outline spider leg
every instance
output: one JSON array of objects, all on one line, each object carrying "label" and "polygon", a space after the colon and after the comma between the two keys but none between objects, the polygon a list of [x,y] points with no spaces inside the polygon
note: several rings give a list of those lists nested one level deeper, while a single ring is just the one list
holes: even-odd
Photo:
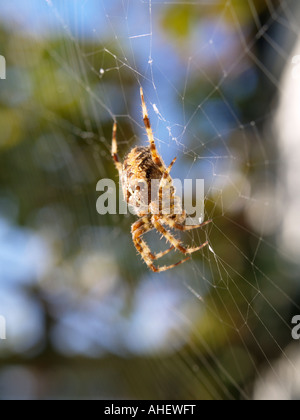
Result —
[{"label": "spider leg", "polygon": [[177,157],[175,157],[172,161],[168,167],[165,172],[168,174],[169,174],[173,166],[177,159]]},{"label": "spider leg", "polygon": [[155,260],[156,260],[166,255],[175,248],[173,247],[175,246],[172,246],[166,250],[159,253],[155,254]]},{"label": "spider leg", "polygon": [[183,225],[173,220],[166,217],[165,219],[164,217],[164,223],[166,223],[169,227],[183,231],[187,231],[192,230],[197,228],[201,228],[211,223],[212,221],[213,220],[208,220],[198,225]]},{"label": "spider leg", "polygon": [[150,145],[150,149],[152,158],[156,165],[158,165],[160,169],[164,172],[164,165],[160,158],[160,157],[157,151],[151,126],[146,105],[145,103],[143,90],[141,86],[140,88],[140,93],[142,105],[143,119],[146,130],[146,131]]},{"label": "spider leg", "polygon": [[175,247],[173,246],[167,250],[155,255],[151,253],[150,249],[146,243],[141,237],[143,235],[154,228],[154,227],[151,221],[150,216],[146,216],[135,222],[132,226],[132,238],[135,246],[137,250],[140,254],[144,261],[151,270],[155,272],[160,272],[168,270],[177,266],[185,262],[190,259],[190,256],[174,264],[168,266],[164,266],[158,267],[154,266],[153,261],[165,255]]},{"label": "spider leg", "polygon": [[166,271],[175,267],[181,264],[182,264],[190,259],[190,257],[188,257],[174,264],[168,266],[154,267],[149,267],[155,272],[161,272]]},{"label": "spider leg", "polygon": [[158,194],[159,205],[159,209],[160,213],[163,209],[162,207],[163,201],[163,191],[164,187],[168,187],[170,189],[166,192],[171,196],[167,197],[169,198],[169,204],[174,207],[174,201],[173,197],[175,190],[172,184],[172,179],[170,176],[170,172],[173,166],[177,159],[177,157],[175,157],[167,168],[163,171],[162,176],[160,180]]},{"label": "spider leg", "polygon": [[159,187],[162,188],[162,185],[163,181],[164,181],[168,178],[171,183],[172,181],[172,179],[170,179],[170,175],[169,175],[172,168],[177,159],[177,157],[175,157],[172,161],[168,167],[163,173],[162,177],[161,178]]},{"label": "spider leg", "polygon": [[[199,250],[208,245],[208,241],[202,244],[198,247],[186,248],[183,246],[181,241],[176,238],[166,229],[162,226],[160,222],[159,223],[154,215],[152,222],[156,230],[160,232],[166,239],[166,240],[178,250],[185,255],[187,254],[191,254]],[[163,216],[160,216],[160,217],[162,221],[167,223],[168,218]]]},{"label": "spider leg", "polygon": [[115,165],[119,173],[122,171],[122,165],[120,161],[119,160],[117,152],[117,123],[115,122],[113,126],[112,139],[112,149],[111,154],[113,159],[115,163]]},{"label": "spider leg", "polygon": [[141,255],[141,256],[149,268],[154,272],[162,272],[173,268],[185,262],[190,259],[190,256],[174,264],[167,266],[155,267],[152,261],[161,257],[166,254],[174,248],[173,246],[167,250],[155,255],[151,253],[150,249],[146,243],[141,237],[145,233],[153,229],[153,225],[151,221],[149,215],[135,222],[132,226],[132,236],[134,244],[137,250]]},{"label": "spider leg", "polygon": [[144,261],[145,261],[149,268],[156,272],[160,270],[153,265],[153,260],[157,260],[167,254],[175,248],[173,246],[168,249],[157,254],[153,254],[150,249],[146,242],[142,238],[142,236],[153,229],[154,227],[152,224],[149,216],[145,216],[133,224],[131,229],[132,233],[132,238],[135,246],[137,250],[141,255]]}]

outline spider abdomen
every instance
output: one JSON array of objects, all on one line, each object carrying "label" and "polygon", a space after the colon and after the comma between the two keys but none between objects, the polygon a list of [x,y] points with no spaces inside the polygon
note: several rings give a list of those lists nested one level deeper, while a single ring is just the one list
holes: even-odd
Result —
[{"label": "spider abdomen", "polygon": [[148,147],[134,147],[126,157],[123,164],[121,180],[122,188],[125,199],[130,205],[136,209],[136,213],[143,213],[147,214],[149,212],[148,208],[151,202],[151,193],[153,196],[153,180],[157,180],[158,184],[162,176],[161,168],[157,165],[156,165],[152,158],[150,148]]}]

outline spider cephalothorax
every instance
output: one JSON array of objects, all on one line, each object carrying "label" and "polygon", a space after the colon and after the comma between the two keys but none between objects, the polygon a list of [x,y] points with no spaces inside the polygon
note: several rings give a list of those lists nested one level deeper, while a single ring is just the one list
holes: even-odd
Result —
[{"label": "spider cephalothorax", "polygon": [[[176,160],[176,157],[167,168],[157,151],[144,99],[143,91],[141,87],[140,92],[142,104],[143,118],[150,146],[138,147],[133,148],[125,158],[123,164],[119,160],[117,153],[117,143],[116,136],[117,126],[115,122],[113,129],[112,150],[112,156],[119,174],[124,196],[126,200],[140,218],[139,220],[132,225],[132,236],[135,247],[151,270],[158,272],[167,270],[187,261],[190,257],[184,259],[175,264],[161,267],[157,267],[153,264],[154,260],[161,258],[173,249],[175,249],[186,255],[199,250],[208,244],[208,241],[198,247],[192,248],[185,248],[182,244],[180,240],[176,239],[170,231],[163,226],[184,231],[202,227],[210,222],[210,220],[199,225],[189,226],[184,224],[186,220],[186,212],[182,209],[180,198],[175,195],[175,190],[170,173],[172,167]],[[157,229],[172,246],[165,251],[155,254],[152,253],[149,247],[142,237],[146,233],[153,229]]]}]

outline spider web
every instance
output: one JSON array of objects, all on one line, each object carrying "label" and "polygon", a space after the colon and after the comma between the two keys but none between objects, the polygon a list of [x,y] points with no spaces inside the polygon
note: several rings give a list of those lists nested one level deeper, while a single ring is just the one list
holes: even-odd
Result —
[{"label": "spider web", "polygon": [[[287,0],[196,2],[83,0],[71,3],[46,0],[39,8],[43,12],[40,24],[29,25],[26,16],[18,22],[34,43],[40,36],[45,41],[50,69],[37,69],[39,79],[45,77],[39,100],[26,102],[25,113],[35,113],[45,128],[34,146],[34,156],[49,178],[55,191],[53,203],[49,195],[23,222],[35,232],[38,250],[41,237],[45,248],[36,284],[46,309],[38,309],[31,319],[46,316],[51,320],[49,330],[33,335],[32,342],[24,344],[17,329],[15,338],[7,341],[5,351],[22,354],[38,344],[44,333],[57,359],[64,357],[72,364],[79,354],[85,361],[75,369],[86,374],[84,391],[66,389],[72,368],[56,372],[63,378],[63,394],[117,398],[174,398],[185,399],[290,398],[300,395],[300,389],[292,386],[290,395],[286,384],[297,382],[297,342],[291,339],[292,317],[300,313],[299,292],[299,232],[296,215],[299,208],[296,190],[299,178],[296,163],[299,152],[295,134],[298,78],[291,60],[298,55],[294,48],[298,35],[297,2]],[[181,236],[183,242],[195,246],[208,240],[209,244],[189,261],[173,270],[158,274],[151,273],[136,253],[131,240],[130,227],[135,217],[121,214],[101,216],[96,213],[96,182],[102,178],[118,179],[110,155],[112,123],[118,121],[118,141],[121,159],[135,144],[146,144],[138,87],[143,87],[158,150],[167,166],[176,155],[178,160],[172,169],[172,178],[205,180],[205,219],[213,222],[202,230],[193,230]],[[146,236],[153,251],[157,252],[168,247],[156,233]],[[37,384],[33,358],[31,364],[17,373]],[[8,363],[0,378],[1,385],[16,373]],[[159,264],[176,262],[182,257],[178,253],[165,257]],[[44,373],[47,395],[58,392],[49,386],[49,376]],[[36,295],[26,306],[31,308],[40,303]],[[87,384],[92,376],[98,389],[89,389]],[[122,375],[122,382],[113,385],[110,378]],[[16,301],[7,291],[7,303]],[[19,50],[27,52],[25,39]],[[100,362],[93,373],[94,359]]]}]

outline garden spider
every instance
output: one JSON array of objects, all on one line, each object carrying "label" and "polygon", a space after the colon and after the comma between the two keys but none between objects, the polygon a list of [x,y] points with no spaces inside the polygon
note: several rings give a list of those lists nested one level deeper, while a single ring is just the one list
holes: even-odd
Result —
[{"label": "garden spider", "polygon": [[[149,119],[142,88],[140,88],[140,93],[142,105],[143,119],[150,146],[142,147],[134,147],[125,158],[123,164],[119,160],[117,153],[117,126],[116,121],[113,126],[112,143],[112,157],[118,170],[124,196],[127,202],[133,207],[135,214],[140,217],[139,220],[132,224],[131,231],[134,244],[137,250],[149,268],[155,272],[161,272],[175,267],[191,258],[189,256],[173,265],[157,267],[152,263],[175,249],[185,255],[194,253],[209,244],[206,242],[198,247],[189,248],[185,248],[180,240],[176,239],[170,231],[163,226],[184,231],[202,227],[211,222],[210,220],[198,225],[189,226],[184,224],[187,216],[185,210],[181,208],[180,198],[175,195],[175,190],[170,173],[172,167],[176,160],[176,157],[167,168],[156,149],[154,138]],[[152,253],[149,247],[142,237],[155,228],[172,246],[165,251],[155,254]],[[165,190],[169,191],[167,197],[169,205],[168,213],[164,212],[165,204]],[[158,187],[153,195],[153,180],[158,181]],[[142,195],[141,185],[145,187],[147,193]]]}]

